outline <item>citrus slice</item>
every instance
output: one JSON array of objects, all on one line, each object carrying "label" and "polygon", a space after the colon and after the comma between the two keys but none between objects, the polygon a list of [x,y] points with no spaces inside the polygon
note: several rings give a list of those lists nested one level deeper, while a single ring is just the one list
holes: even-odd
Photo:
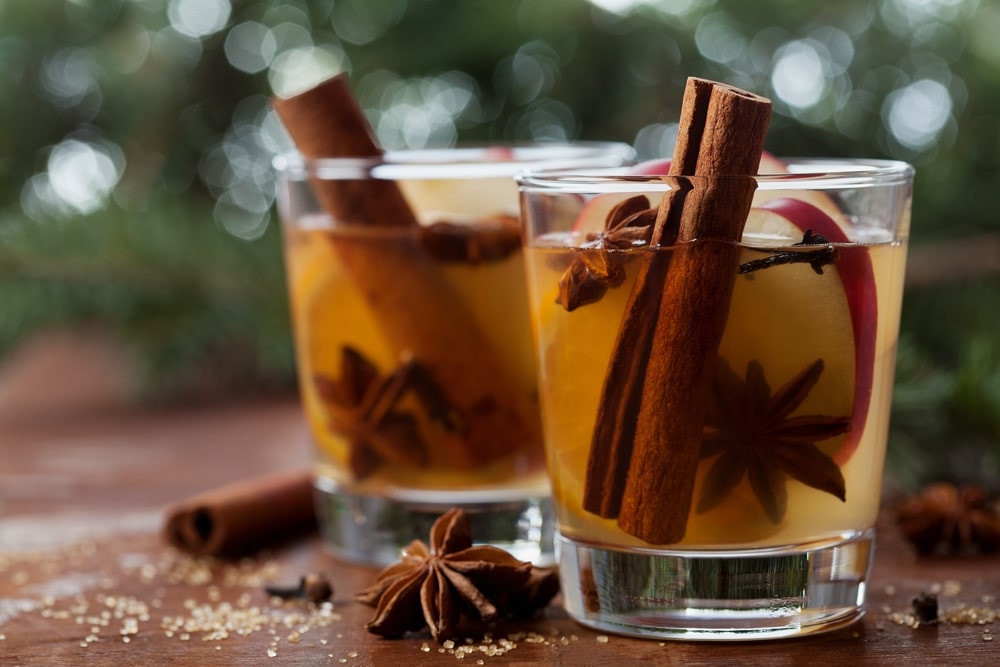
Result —
[{"label": "citrus slice", "polygon": [[323,230],[299,232],[288,248],[291,305],[294,319],[295,341],[303,407],[315,443],[335,461],[346,465],[347,450],[345,441],[331,429],[329,412],[317,392],[315,379],[318,374],[331,379],[339,378],[343,347],[353,341],[364,341],[366,357],[380,360],[388,357],[369,311],[358,291],[347,285],[349,278],[342,270],[329,236],[331,232]]}]

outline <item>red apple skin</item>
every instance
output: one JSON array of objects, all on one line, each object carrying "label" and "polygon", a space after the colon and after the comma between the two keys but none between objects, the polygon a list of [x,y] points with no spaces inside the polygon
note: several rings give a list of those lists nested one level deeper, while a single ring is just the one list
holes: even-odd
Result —
[{"label": "red apple skin", "polygon": [[[845,291],[845,295],[852,320],[855,348],[855,389],[851,432],[834,456],[835,463],[842,465],[852,456],[860,441],[870,404],[873,380],[877,329],[878,305],[871,257],[866,253],[852,253],[841,253],[836,267]],[[843,229],[822,210],[807,202],[791,198],[782,198],[769,201],[759,207],[780,215],[804,232],[810,230],[821,235],[832,243],[848,243],[849,239]]]},{"label": "red apple skin", "polygon": [[634,175],[652,175],[661,176],[668,175],[672,161],[670,158],[658,158],[638,163],[628,168],[628,173]]},{"label": "red apple skin", "polygon": [[[578,215],[571,229],[576,232],[589,231],[595,232],[603,229],[604,221],[604,215],[619,198],[612,196],[605,201],[604,197],[599,195],[586,204]],[[662,176],[668,174],[671,162],[670,158],[661,158],[647,161],[630,166],[626,171],[630,175]],[[594,212],[599,209],[602,204],[606,210],[599,213]]]},{"label": "red apple skin", "polygon": [[[872,390],[877,329],[878,307],[873,268],[868,254],[847,253],[840,256],[837,267],[851,315],[855,346],[855,390],[851,432],[834,456],[835,462],[842,466],[851,457],[859,444],[869,409]],[[804,200],[787,197],[782,197],[762,203],[758,207],[781,216],[803,232],[810,230],[824,237],[831,243],[849,243],[849,239],[843,228],[826,211]],[[672,161],[668,157],[641,162],[629,168],[629,173],[636,175],[668,175]],[[759,174],[779,174],[788,172],[784,162],[765,150],[761,157]],[[581,215],[573,229],[579,229],[585,216]],[[835,205],[830,201],[831,210],[837,210]]]},{"label": "red apple skin", "polygon": [[[585,205],[572,227],[572,231],[598,231],[603,228],[603,216],[594,213],[598,206],[597,201],[603,201],[599,196]],[[629,166],[626,172],[630,175],[655,176],[669,176],[672,158],[656,158]],[[787,169],[783,162],[765,150],[761,155],[760,174],[786,173]]]},{"label": "red apple skin", "polygon": [[[670,175],[671,158],[656,158],[635,164],[629,168],[629,173],[635,175],[655,175],[659,176]],[[762,151],[760,166],[757,174],[780,174],[788,171],[784,163],[768,151]]]}]

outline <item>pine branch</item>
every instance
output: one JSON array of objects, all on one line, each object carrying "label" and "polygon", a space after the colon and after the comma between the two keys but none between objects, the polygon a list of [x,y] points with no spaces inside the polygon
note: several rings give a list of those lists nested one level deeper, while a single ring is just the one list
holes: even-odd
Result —
[{"label": "pine branch", "polygon": [[256,242],[243,242],[217,228],[205,212],[168,204],[142,216],[116,209],[85,218],[39,223],[24,219],[6,220],[0,227],[0,353],[33,332],[45,328],[66,328],[96,323],[111,330],[139,364],[147,392],[158,397],[206,392],[253,391],[265,388],[291,388],[294,372],[278,230],[272,229]]}]

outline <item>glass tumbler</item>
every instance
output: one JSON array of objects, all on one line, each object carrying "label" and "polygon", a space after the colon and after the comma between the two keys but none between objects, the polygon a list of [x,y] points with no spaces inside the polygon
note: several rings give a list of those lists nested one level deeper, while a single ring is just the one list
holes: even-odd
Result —
[{"label": "glass tumbler", "polygon": [[529,166],[616,166],[631,160],[631,148],[619,143],[576,143],[389,152],[379,158],[306,159],[297,154],[278,157],[278,195],[302,404],[315,450],[317,503],[322,535],[333,554],[346,560],[381,565],[397,561],[403,547],[427,536],[432,521],[453,506],[467,509],[476,541],[504,547],[520,558],[542,564],[553,561],[553,520],[544,460],[514,174]]},{"label": "glass tumbler", "polygon": [[[532,172],[519,177],[533,327],[536,335],[545,445],[559,532],[557,538],[564,603],[572,618],[602,631],[665,639],[744,640],[791,636],[842,627],[863,614],[881,491],[911,206],[912,168],[904,163],[867,160],[799,160],[778,163],[779,174],[754,177],[657,177],[619,171]],[[753,189],[753,203],[734,239],[689,233],[697,215],[730,216],[727,194],[746,185]]]}]

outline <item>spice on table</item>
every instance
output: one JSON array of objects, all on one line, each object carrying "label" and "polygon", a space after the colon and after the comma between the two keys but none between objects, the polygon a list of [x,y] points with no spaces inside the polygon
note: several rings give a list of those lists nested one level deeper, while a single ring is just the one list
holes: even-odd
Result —
[{"label": "spice on table", "polygon": [[461,508],[453,508],[441,516],[431,527],[430,546],[416,539],[404,550],[400,562],[381,570],[372,585],[354,597],[361,602],[376,607],[375,614],[365,627],[374,634],[392,638],[428,627],[433,638],[438,641],[454,638],[463,617],[476,621],[490,621],[507,614],[523,616],[548,603],[558,586],[554,571],[536,569],[528,562],[521,561],[502,549],[487,545],[473,546],[468,515]]},{"label": "spice on table", "polygon": [[263,547],[277,544],[315,529],[316,519],[313,495],[312,473],[306,469],[275,473],[227,485],[195,496],[167,508],[164,532],[165,540],[178,549],[191,554],[233,557],[249,554]]},{"label": "spice on table", "polygon": [[938,603],[937,596],[933,594],[922,593],[916,597],[912,601],[915,619],[919,625],[929,625],[936,624],[938,620]]},{"label": "spice on table", "polygon": [[265,586],[265,590],[269,595],[283,599],[303,599],[313,603],[328,601],[334,594],[333,586],[326,575],[322,573],[310,573],[300,578],[298,585],[293,587],[284,587],[272,585]]},{"label": "spice on table", "polygon": [[927,485],[919,494],[904,501],[897,507],[896,517],[903,534],[922,554],[930,554],[936,551],[951,552],[977,551],[991,553],[1000,549],[1000,515],[989,503],[987,494],[981,487],[970,485],[959,487],[946,481]]}]

